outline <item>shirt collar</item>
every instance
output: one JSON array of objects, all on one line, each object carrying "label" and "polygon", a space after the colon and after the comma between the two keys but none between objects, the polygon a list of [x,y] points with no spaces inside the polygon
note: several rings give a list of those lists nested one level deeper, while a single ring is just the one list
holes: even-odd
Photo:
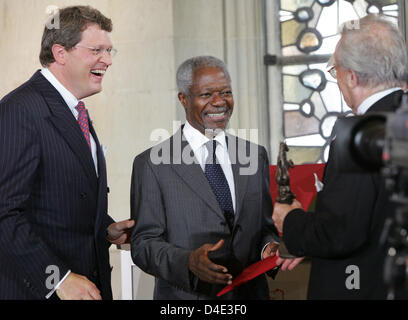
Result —
[{"label": "shirt collar", "polygon": [[[192,148],[193,152],[197,151],[200,148],[206,143],[211,140],[209,138],[204,135],[198,130],[191,125],[187,120],[183,129],[183,133],[189,143],[191,148]],[[224,130],[220,132],[219,132],[215,138],[214,138],[222,147],[226,149],[227,148],[226,143],[225,132]]]},{"label": "shirt collar", "polygon": [[403,90],[399,87],[394,87],[396,88],[392,88],[381,91],[374,94],[365,99],[359,106],[357,109],[357,115],[361,115],[365,114],[370,107],[384,97],[396,91],[401,90]]},{"label": "shirt collar", "polygon": [[60,94],[74,115],[77,115],[78,111],[74,108],[78,105],[78,99],[60,83],[60,82],[48,68],[42,68],[41,71],[42,75],[51,83]]}]

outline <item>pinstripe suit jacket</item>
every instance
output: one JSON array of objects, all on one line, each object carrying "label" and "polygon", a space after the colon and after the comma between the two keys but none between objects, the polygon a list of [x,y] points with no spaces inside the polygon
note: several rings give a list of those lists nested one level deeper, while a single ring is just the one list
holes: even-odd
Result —
[{"label": "pinstripe suit jacket", "polygon": [[[244,268],[261,259],[261,250],[266,243],[277,238],[271,217],[272,203],[269,191],[269,175],[267,154],[264,148],[227,134],[228,149],[232,165],[236,194],[236,207],[234,229],[230,231],[214,194],[199,164],[185,160],[193,157],[191,148],[180,131],[168,140],[144,152],[135,158],[133,166],[131,193],[131,214],[135,222],[131,243],[132,256],[134,263],[146,272],[156,277],[154,295],[154,299],[213,299],[223,286],[213,285],[200,281],[189,271],[188,260],[191,252],[206,243],[216,243],[221,239],[225,239],[224,245],[219,251],[211,253],[210,260],[225,266],[236,276]],[[269,299],[266,277],[262,275],[222,297],[226,299]],[[250,163],[242,158],[242,150],[248,155],[251,149]],[[244,171],[251,166],[256,169],[249,176]]]},{"label": "pinstripe suit jacket", "polygon": [[97,145],[99,178],[97,177],[92,157],[85,139],[73,115],[56,89],[37,71],[30,80],[0,100],[0,295],[0,299],[43,299],[50,291],[49,286],[57,273],[47,270],[47,266],[57,266],[61,277],[69,270],[85,276],[97,285],[104,299],[111,299],[109,255],[108,250],[109,244],[106,238],[106,227],[113,221],[107,214],[107,189],[105,161],[96,135],[91,124],[90,129]]}]

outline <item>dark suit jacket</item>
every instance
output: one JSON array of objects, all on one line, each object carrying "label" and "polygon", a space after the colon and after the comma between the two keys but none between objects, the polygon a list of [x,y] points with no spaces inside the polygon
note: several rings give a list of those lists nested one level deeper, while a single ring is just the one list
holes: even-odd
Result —
[{"label": "dark suit jacket", "polygon": [[[133,262],[144,271],[156,277],[154,295],[154,299],[214,299],[223,286],[210,284],[199,280],[189,270],[189,256],[192,251],[207,243],[215,244],[221,239],[225,239],[225,244],[220,250],[211,254],[210,259],[225,266],[236,275],[245,267],[260,260],[263,245],[277,238],[271,217],[272,203],[269,191],[269,175],[267,154],[264,148],[232,136],[228,135],[228,148],[231,160],[238,158],[231,154],[240,149],[239,162],[232,165],[236,194],[236,208],[234,228],[230,231],[214,194],[199,164],[186,161],[181,155],[193,157],[191,148],[180,131],[168,140],[139,155],[134,159],[131,192],[131,214],[136,223],[132,233],[131,247]],[[223,297],[225,299],[269,299],[268,288],[265,276],[261,275],[248,283],[239,287]],[[241,169],[250,168],[243,163],[242,151],[249,153],[250,147],[252,152],[251,164],[256,170],[250,175],[246,175]]]},{"label": "dark suit jacket", "polygon": [[77,122],[63,99],[53,86],[37,71],[30,80],[0,100],[0,295],[0,299],[43,299],[51,290],[46,287],[55,282],[48,278],[57,274],[47,266],[57,266],[61,278],[69,270],[87,277],[97,285],[104,299],[111,298],[109,255],[105,229],[113,221],[107,214],[107,189],[105,159],[91,123],[90,130],[97,145],[99,179],[97,175],[89,148]]},{"label": "dark suit jacket", "polygon": [[[380,238],[386,218],[394,213],[394,207],[389,201],[389,193],[385,188],[384,182],[379,173],[366,172],[354,173],[344,173],[337,170],[336,158],[333,154],[337,148],[347,148],[336,144],[331,148],[323,179],[324,188],[317,196],[316,208],[314,213],[306,213],[300,209],[291,211],[285,219],[283,228],[284,240],[290,252],[297,255],[312,257],[312,267],[310,277],[308,295],[308,299],[386,299],[386,290],[383,280],[383,273],[385,254],[385,248],[380,245]],[[397,91],[381,99],[370,108],[368,112],[392,112],[398,107],[402,91]],[[346,285],[347,280],[357,284],[354,280],[359,276],[360,289],[348,289]]]}]

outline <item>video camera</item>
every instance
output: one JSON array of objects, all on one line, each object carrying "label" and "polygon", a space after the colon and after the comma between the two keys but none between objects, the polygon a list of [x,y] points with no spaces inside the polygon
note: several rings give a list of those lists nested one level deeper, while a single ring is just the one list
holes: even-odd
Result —
[{"label": "video camera", "polygon": [[395,113],[374,113],[361,116],[339,118],[333,130],[336,135],[336,145],[341,146],[333,151],[341,167],[337,169],[344,172],[352,172],[371,171],[380,172],[384,178],[385,184],[391,195],[390,199],[396,206],[395,213],[386,220],[380,242],[386,249],[387,253],[384,266],[384,279],[388,289],[387,299],[396,299],[402,291],[405,298],[408,291],[408,94],[403,94],[401,101],[401,105]]}]

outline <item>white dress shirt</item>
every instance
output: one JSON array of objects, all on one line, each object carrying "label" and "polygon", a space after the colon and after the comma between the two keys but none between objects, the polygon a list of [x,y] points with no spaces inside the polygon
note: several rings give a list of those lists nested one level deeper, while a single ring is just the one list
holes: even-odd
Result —
[{"label": "white dress shirt", "polygon": [[[51,83],[60,94],[68,106],[76,120],[78,120],[78,112],[75,107],[78,105],[79,101],[71,92],[66,89],[52,73],[48,68],[43,68],[41,71],[42,75]],[[95,140],[90,132],[90,140],[91,144],[92,156],[94,163],[95,169],[98,176],[98,169],[97,150]]]},{"label": "white dress shirt", "polygon": [[[234,183],[234,179],[226,142],[226,136],[224,131],[222,131],[213,139],[217,141],[216,153],[216,157],[223,171],[228,183],[229,188],[231,192],[231,195],[234,211],[235,214],[236,206],[235,187]],[[186,121],[183,131],[184,136],[189,144],[194,153],[195,157],[197,161],[200,165],[204,173],[205,171],[205,166],[206,160],[208,156],[208,150],[205,145],[210,139],[208,138],[199,131],[190,125],[188,121]]]}]

